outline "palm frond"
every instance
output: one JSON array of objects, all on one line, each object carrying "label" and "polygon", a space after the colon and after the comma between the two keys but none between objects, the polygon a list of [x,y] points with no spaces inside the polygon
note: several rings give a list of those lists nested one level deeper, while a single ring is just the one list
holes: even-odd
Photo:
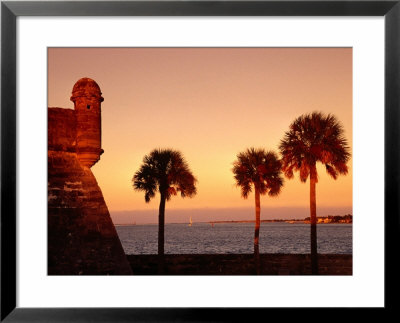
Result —
[{"label": "palm frond", "polygon": [[146,192],[145,193],[145,201],[148,202],[154,197],[157,190],[168,200],[179,192],[182,197],[193,197],[196,193],[196,183],[197,181],[190,170],[188,165],[183,156],[180,152],[172,149],[155,149],[145,156],[144,156],[142,165],[138,171],[135,174],[132,180],[134,189]]},{"label": "palm frond", "polygon": [[232,171],[234,175],[236,186],[241,188],[241,194],[243,198],[247,198],[254,188],[257,188],[261,195],[268,194],[272,196],[278,195],[283,184],[283,179],[281,176],[281,162],[276,154],[271,151],[265,151],[264,149],[251,147],[242,152],[237,155],[237,159],[234,161]]},{"label": "palm frond", "polygon": [[313,112],[313,113],[301,115],[290,125],[289,131],[285,132],[284,138],[280,142],[279,149],[282,156],[282,170],[287,178],[293,178],[294,171],[298,171],[300,176],[300,180],[305,182],[310,175],[310,170],[315,168],[316,163],[320,162],[324,164],[329,175],[336,179],[339,174],[345,175],[348,171],[346,164],[350,158],[349,146],[345,137],[343,128],[341,124],[334,115],[330,114],[326,115],[320,112]]}]

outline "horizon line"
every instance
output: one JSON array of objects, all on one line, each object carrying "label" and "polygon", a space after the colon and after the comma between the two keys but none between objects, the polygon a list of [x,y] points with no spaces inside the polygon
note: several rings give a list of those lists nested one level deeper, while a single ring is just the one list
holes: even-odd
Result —
[{"label": "horizon line", "polygon": [[[204,223],[208,224],[215,223],[213,224],[234,223],[254,223],[257,221],[253,220],[249,220],[244,219],[240,220],[219,220],[201,221],[191,222],[194,223]],[[272,219],[260,219],[260,222],[291,222],[289,221],[302,222],[307,221],[308,217],[304,218],[298,218],[284,219],[280,218]],[[138,223],[140,224],[132,223],[114,223],[114,225],[124,226],[141,225],[158,225],[158,223]],[[188,224],[185,222],[168,222],[168,224]],[[344,215],[339,215],[342,217],[349,215],[352,217],[354,216],[351,214],[346,214]],[[317,218],[326,218],[329,216],[317,216]],[[320,224],[325,224],[323,223],[317,223]],[[336,224],[338,223],[334,223],[332,224]],[[167,222],[164,223],[167,224]]]},{"label": "horizon line", "polygon": [[[178,211],[199,210],[213,210],[218,209],[216,210],[233,209],[251,209],[255,208],[250,206],[246,207],[241,207],[243,206],[239,207],[205,207],[183,208],[171,208],[167,210],[172,211]],[[157,208],[154,208],[150,209],[135,209],[113,210],[109,210],[110,214],[112,212],[122,212],[143,211],[157,211],[158,213],[159,209]],[[264,206],[263,208],[275,209],[296,208],[304,208],[309,209],[309,206]],[[353,208],[353,205],[330,205],[318,206],[317,204],[317,208]]]}]

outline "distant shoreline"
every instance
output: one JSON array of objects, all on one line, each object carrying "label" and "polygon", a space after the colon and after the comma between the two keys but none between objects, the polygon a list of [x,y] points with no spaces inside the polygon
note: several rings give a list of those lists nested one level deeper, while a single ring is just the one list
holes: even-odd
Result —
[{"label": "distant shoreline", "polygon": [[[194,222],[191,224],[208,224],[212,225],[212,223],[217,224],[226,224],[233,223],[231,224],[246,223],[255,223],[255,221],[225,221],[213,222],[209,221],[211,222]],[[279,221],[267,220],[262,220],[261,223],[278,223],[299,224],[310,224],[309,220],[308,222],[307,222],[303,220],[297,220],[292,222],[288,220]],[[158,225],[158,223],[140,223],[138,224],[114,224],[114,226],[135,226],[154,225]],[[341,222],[334,223],[336,222],[333,222],[329,223],[317,223],[320,224],[353,224],[350,222],[345,222],[339,223]],[[185,225],[189,224],[184,222],[181,222],[177,223],[165,223],[165,225],[174,224],[180,224]]]},{"label": "distant shoreline", "polygon": [[[352,224],[352,215],[347,215],[345,216],[335,216],[317,217],[317,224]],[[283,223],[296,224],[301,223],[306,224],[310,224],[309,217],[304,219],[293,219],[288,220],[281,219],[261,220],[260,223]],[[194,222],[197,223],[214,225],[217,224],[225,224],[248,223],[255,223],[255,220],[218,220],[214,221],[210,221]],[[157,225],[157,223],[143,223],[139,224],[133,223],[129,223],[125,224],[115,224],[115,226],[125,226],[146,225]],[[184,222],[179,223],[165,223],[168,224],[188,224]]]}]

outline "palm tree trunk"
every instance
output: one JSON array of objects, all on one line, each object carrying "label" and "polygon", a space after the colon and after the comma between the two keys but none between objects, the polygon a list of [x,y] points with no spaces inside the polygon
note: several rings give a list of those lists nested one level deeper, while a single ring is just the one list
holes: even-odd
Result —
[{"label": "palm tree trunk", "polygon": [[254,247],[254,256],[256,271],[259,276],[260,272],[260,264],[259,245],[259,240],[260,220],[260,193],[258,189],[259,188],[255,188],[255,226]]},{"label": "palm tree trunk", "polygon": [[161,198],[159,208],[159,220],[158,241],[158,273],[163,275],[164,271],[164,239],[165,217],[165,208],[166,198],[164,194],[161,194]]},{"label": "palm tree trunk", "polygon": [[318,265],[317,242],[317,227],[316,204],[316,186],[317,176],[316,167],[315,165],[311,167],[310,174],[310,212],[311,234],[311,271],[313,275],[318,275]]}]

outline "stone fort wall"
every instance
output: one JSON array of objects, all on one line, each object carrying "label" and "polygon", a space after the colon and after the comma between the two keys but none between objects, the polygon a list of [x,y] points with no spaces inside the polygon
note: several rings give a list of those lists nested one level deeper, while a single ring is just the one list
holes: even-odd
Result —
[{"label": "stone fort wall", "polygon": [[[99,186],[90,168],[99,159],[102,152],[99,141],[95,142],[95,147],[86,144],[82,147],[77,140],[77,133],[81,132],[81,136],[86,125],[79,124],[76,110],[57,108],[48,108],[48,275],[127,275],[132,274],[131,268],[127,260]],[[93,89],[93,80],[85,78],[82,86],[78,87],[81,101],[87,96],[93,100],[91,93]],[[101,125],[97,114],[89,128],[92,132],[101,133]],[[83,117],[85,122],[90,121],[90,115]],[[85,156],[85,150],[90,151]],[[90,91],[85,91],[86,87]]]},{"label": "stone fort wall", "polygon": [[[167,254],[165,257],[165,275],[255,275],[254,254]],[[261,270],[261,275],[311,275],[311,260],[309,254],[260,254]],[[352,255],[346,254],[318,254],[319,275],[352,275]],[[135,275],[157,275],[157,255],[127,255],[128,259],[131,265]]]}]

